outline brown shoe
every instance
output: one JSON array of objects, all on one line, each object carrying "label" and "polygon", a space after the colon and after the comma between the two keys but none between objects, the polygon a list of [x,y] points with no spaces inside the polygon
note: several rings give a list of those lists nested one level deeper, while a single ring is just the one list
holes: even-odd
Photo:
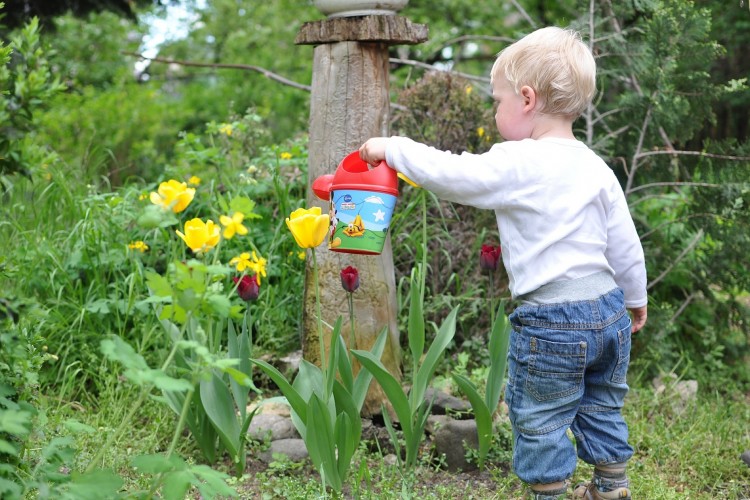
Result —
[{"label": "brown shoe", "polygon": [[576,486],[573,491],[573,497],[588,500],[631,500],[631,494],[629,488],[623,487],[607,492],[600,492],[593,483],[581,483]]}]

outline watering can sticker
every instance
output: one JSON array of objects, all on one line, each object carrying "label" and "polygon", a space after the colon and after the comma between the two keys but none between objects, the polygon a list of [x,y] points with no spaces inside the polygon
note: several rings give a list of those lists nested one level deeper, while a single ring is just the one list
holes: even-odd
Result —
[{"label": "watering can sticker", "polygon": [[359,156],[359,152],[352,152],[341,161],[335,173],[318,177],[312,184],[313,191],[317,197],[330,202],[329,211],[330,222],[328,241],[328,249],[338,252],[375,255],[381,253],[387,236],[392,215],[395,207],[398,194],[398,174],[384,162],[372,169]]}]

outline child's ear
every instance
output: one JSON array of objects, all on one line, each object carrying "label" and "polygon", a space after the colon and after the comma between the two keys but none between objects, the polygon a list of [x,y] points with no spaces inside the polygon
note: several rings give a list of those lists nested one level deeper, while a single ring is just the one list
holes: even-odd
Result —
[{"label": "child's ear", "polygon": [[535,90],[529,86],[523,86],[520,90],[520,96],[524,99],[524,104],[523,111],[533,111],[535,107],[537,102],[537,98]]}]

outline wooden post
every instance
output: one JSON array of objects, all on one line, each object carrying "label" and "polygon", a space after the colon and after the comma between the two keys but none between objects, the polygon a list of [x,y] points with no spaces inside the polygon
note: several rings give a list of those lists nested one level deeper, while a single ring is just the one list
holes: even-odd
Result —
[{"label": "wooden post", "polygon": [[[390,98],[389,93],[389,61],[388,46],[392,44],[415,44],[427,40],[427,26],[412,23],[406,18],[395,15],[374,15],[357,17],[340,17],[305,23],[300,30],[294,43],[315,45],[309,129],[309,186],[318,176],[334,172],[342,159],[371,137],[389,135]],[[340,315],[343,319],[342,335],[348,343],[350,329],[347,296],[341,286],[340,271],[350,264],[359,270],[361,286],[354,294],[356,348],[369,350],[384,327],[388,328],[389,334],[385,351],[381,359],[388,370],[397,377],[401,375],[395,276],[389,235],[381,255],[371,256],[331,252],[323,245],[315,250],[318,267],[323,321],[332,326]],[[316,364],[320,363],[315,297],[312,275],[312,259],[308,259],[303,317],[304,329],[302,343],[304,358]],[[378,414],[387,399],[378,384],[373,380],[362,411],[365,416]],[[329,204],[318,199],[308,186],[307,206],[320,206],[326,214]],[[324,343],[329,349],[331,339],[330,329],[324,327]]]}]

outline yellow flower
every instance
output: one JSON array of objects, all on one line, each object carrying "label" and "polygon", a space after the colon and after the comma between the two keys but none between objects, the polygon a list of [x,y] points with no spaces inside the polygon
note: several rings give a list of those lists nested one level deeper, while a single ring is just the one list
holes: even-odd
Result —
[{"label": "yellow flower", "polygon": [[184,235],[181,231],[176,231],[177,235],[184,241],[191,250],[196,253],[205,251],[216,246],[220,239],[220,227],[210,220],[208,220],[204,223],[199,217],[186,222],[184,226]]},{"label": "yellow flower", "polygon": [[233,131],[232,125],[230,124],[224,123],[226,124],[222,124],[219,128],[219,132],[224,134],[228,136],[231,136]]},{"label": "yellow flower", "polygon": [[266,268],[267,260],[264,258],[259,258],[254,250],[251,257],[251,254],[247,252],[243,252],[238,256],[231,259],[228,265],[235,266],[238,272],[242,272],[248,269],[255,273],[258,285],[261,285],[261,277],[267,277]]},{"label": "yellow flower", "polygon": [[149,198],[149,196],[147,194],[143,193],[139,195],[139,201],[142,201]]},{"label": "yellow flower", "polygon": [[292,233],[298,245],[302,248],[314,248],[321,244],[325,239],[328,232],[329,222],[329,215],[321,215],[321,207],[314,207],[310,209],[301,208],[292,212],[286,220],[286,224]]},{"label": "yellow flower", "polygon": [[230,266],[235,266],[238,272],[242,272],[252,267],[252,263],[250,259],[250,253],[244,252],[238,256],[231,259],[229,263]]},{"label": "yellow flower", "polygon": [[128,248],[132,250],[141,251],[139,252],[143,253],[149,249],[148,245],[144,242],[139,240],[140,241],[134,241],[128,244]]},{"label": "yellow flower", "polygon": [[196,186],[200,185],[201,181],[202,180],[198,177],[193,175],[189,178],[188,183],[190,185]]},{"label": "yellow flower", "polygon": [[477,129],[477,133],[478,137],[482,138],[485,134],[485,130],[484,127],[478,127]]},{"label": "yellow flower", "polygon": [[466,94],[469,95],[472,93],[473,89],[474,88],[470,85],[468,85],[465,90]]},{"label": "yellow flower", "polygon": [[297,254],[298,259],[303,260],[305,260],[306,256],[306,253],[303,251],[299,251]]},{"label": "yellow flower", "polygon": [[420,186],[401,173],[398,173],[397,176],[404,181],[413,187],[418,188],[422,187]]},{"label": "yellow flower", "polygon": [[244,219],[244,214],[240,212],[235,212],[231,217],[224,215],[220,215],[220,222],[225,228],[223,233],[224,239],[229,239],[233,238],[235,234],[244,235],[248,233],[248,230],[242,223]]},{"label": "yellow flower", "polygon": [[292,158],[292,154],[288,152],[283,152],[280,154],[280,158],[283,160],[287,160]]},{"label": "yellow flower", "polygon": [[172,179],[159,185],[158,192],[150,192],[150,201],[154,204],[168,210],[172,210],[176,214],[186,209],[188,205],[192,202],[195,192],[195,188],[188,188],[186,183],[177,181]]}]

